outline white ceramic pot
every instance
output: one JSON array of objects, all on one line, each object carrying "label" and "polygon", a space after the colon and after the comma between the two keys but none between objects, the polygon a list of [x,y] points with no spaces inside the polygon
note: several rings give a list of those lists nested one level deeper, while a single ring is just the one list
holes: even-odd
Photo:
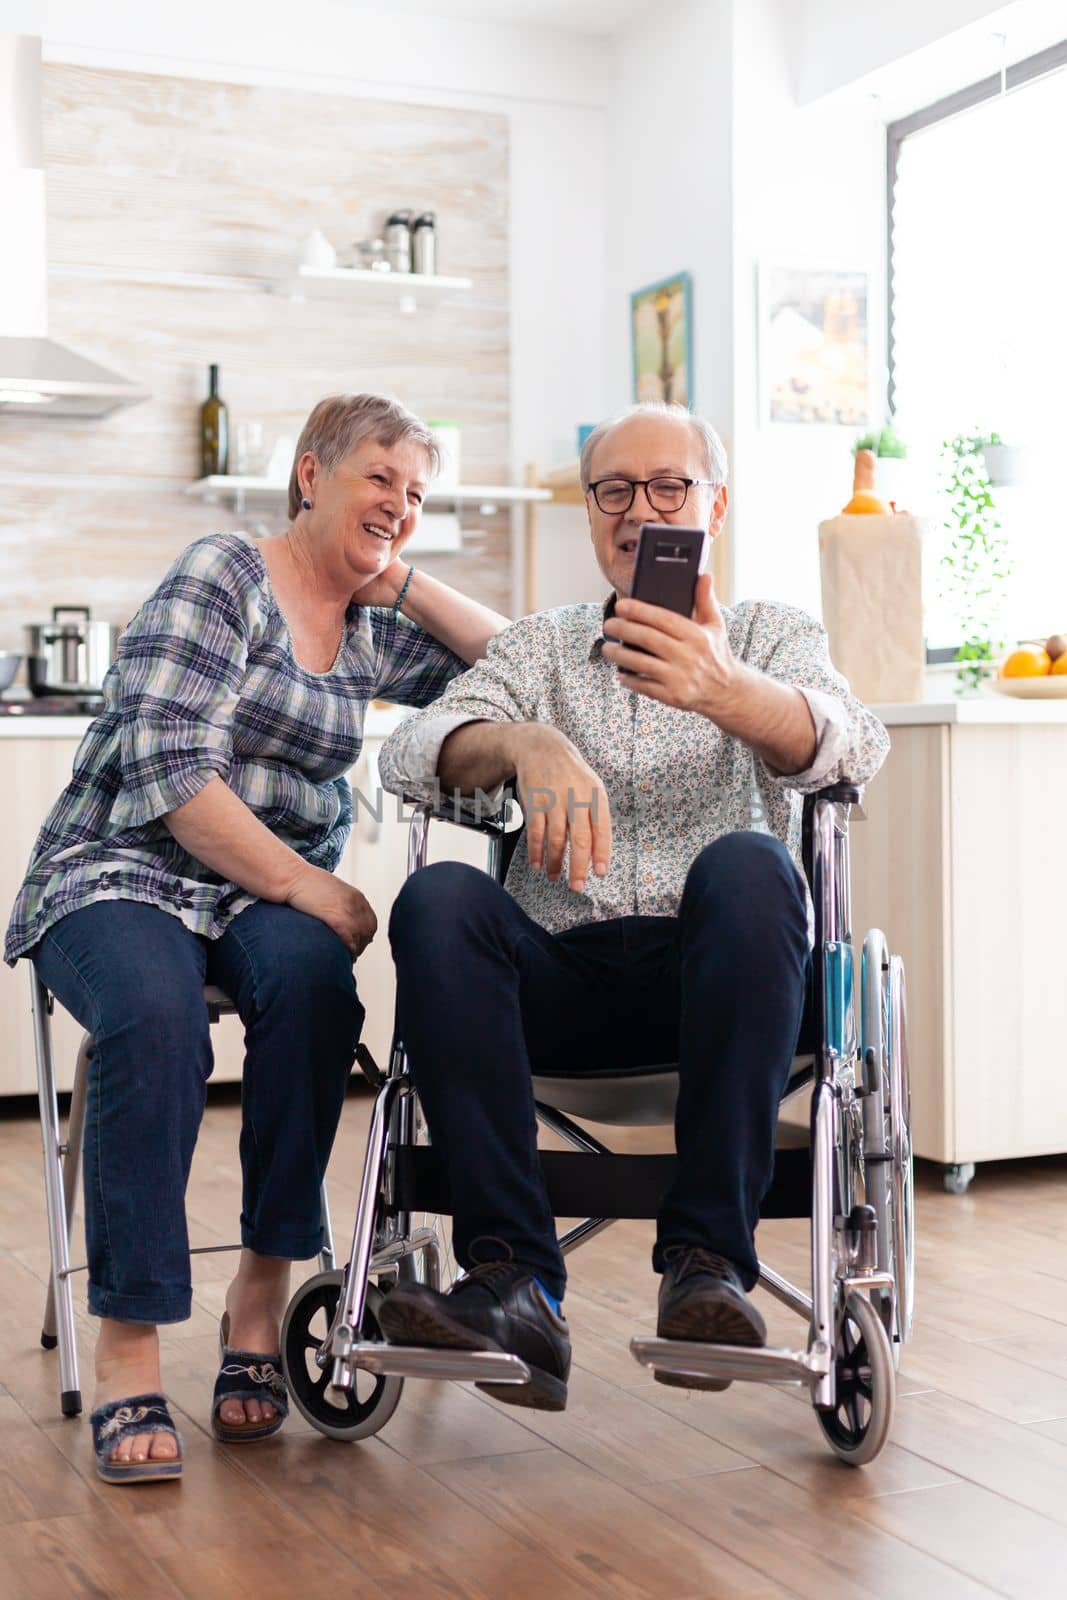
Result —
[{"label": "white ceramic pot", "polygon": [[999,444],[987,444],[982,447],[982,452],[991,487],[1010,487],[1018,485],[1023,479],[1023,450],[1019,447],[1001,443]]}]

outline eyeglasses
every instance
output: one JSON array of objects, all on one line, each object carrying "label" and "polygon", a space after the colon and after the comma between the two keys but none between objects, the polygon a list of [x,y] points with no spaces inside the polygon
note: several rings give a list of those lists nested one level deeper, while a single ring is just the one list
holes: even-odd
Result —
[{"label": "eyeglasses", "polygon": [[697,486],[719,487],[714,480],[700,480],[670,476],[659,476],[649,480],[632,480],[620,477],[606,478],[588,486],[601,513],[612,515],[624,514],[631,508],[638,488],[644,488],[650,507],[661,512],[676,512],[685,505],[690,488]]}]

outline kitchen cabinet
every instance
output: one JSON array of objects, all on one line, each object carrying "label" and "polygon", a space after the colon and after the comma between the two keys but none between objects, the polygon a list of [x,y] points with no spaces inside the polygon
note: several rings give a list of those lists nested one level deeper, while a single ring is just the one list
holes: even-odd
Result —
[{"label": "kitchen cabinet", "polygon": [[[367,1014],[363,1037],[380,1065],[387,1063],[393,1018],[395,988],[388,939],[388,912],[406,874],[408,827],[393,796],[378,792],[377,762],[382,736],[368,737],[359,761],[350,774],[353,790],[361,795],[352,834],[337,871],[366,894],[379,919],[378,935],[356,964],[357,986]],[[0,908],[5,924],[41,822],[70,775],[76,749],[88,719],[28,718],[18,723],[8,718],[0,725],[0,791],[5,795],[4,834],[0,846]],[[15,969],[0,968],[0,1095],[36,1093],[36,1077],[26,964],[21,961]],[[212,1081],[237,1081],[242,1074],[243,1032],[238,1018],[229,1015],[211,1029],[216,1063]],[[485,866],[485,839],[442,823],[431,828],[430,860],[455,859]],[[51,1021],[58,1088],[69,1090],[82,1029],[58,1005]],[[368,713],[368,730],[387,731],[397,712]]]},{"label": "kitchen cabinet", "polygon": [[[989,693],[970,699],[872,707],[889,728],[893,747],[885,767],[865,797],[866,819],[852,827],[853,928],[859,939],[869,926],[881,926],[907,969],[913,1136],[916,1154],[954,1168],[990,1160],[1067,1152],[1067,985],[1064,981],[1063,886],[1067,879],[1067,826],[1061,797],[1067,792],[1067,700],[1017,701]],[[964,1187],[971,1173],[947,1174],[951,1186]]]}]

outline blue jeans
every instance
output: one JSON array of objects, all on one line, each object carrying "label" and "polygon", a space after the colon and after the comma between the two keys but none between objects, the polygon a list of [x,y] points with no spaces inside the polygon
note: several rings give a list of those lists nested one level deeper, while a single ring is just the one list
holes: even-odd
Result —
[{"label": "blue jeans", "polygon": [[539,926],[485,872],[453,862],[431,865],[408,879],[393,908],[390,933],[397,968],[399,1026],[434,1144],[443,1151],[453,1197],[455,1253],[462,1265],[472,1265],[471,1247],[480,1237],[498,1238],[560,1298],[566,1273],[538,1160],[531,1072],[677,1063],[680,1081],[676,1118],[677,1177],[661,1206],[652,1266],[662,1271],[665,1250],[674,1243],[700,1244],[731,1259],[748,1288],[759,1275],[754,1239],[761,1201],[772,1177],[775,1125],[802,1021],[810,969],[805,900],[801,875],[782,844],[767,835],[738,831],[705,847],[689,871],[677,917],[631,917],[587,924],[554,936]]},{"label": "blue jeans", "polygon": [[357,997],[350,954],[324,922],[286,906],[259,901],[238,915],[219,939],[209,942],[154,906],[112,900],[71,913],[46,933],[31,956],[43,983],[94,1038],[89,1060],[84,1149],[85,1209],[90,1312],[123,1321],[158,1325],[190,1316],[191,1284],[184,1196],[213,1062],[203,985],[216,984],[232,999],[246,1030],[240,1154],[243,1176],[241,1241],[259,1255],[293,1259],[313,1257],[323,1241],[320,1192],[365,1012]]}]

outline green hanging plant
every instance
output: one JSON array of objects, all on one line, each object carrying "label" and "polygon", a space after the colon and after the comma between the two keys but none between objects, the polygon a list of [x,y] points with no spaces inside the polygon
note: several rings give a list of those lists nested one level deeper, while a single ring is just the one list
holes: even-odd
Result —
[{"label": "green hanging plant", "polygon": [[959,434],[942,445],[949,506],[944,525],[952,531],[952,540],[940,563],[945,580],[946,598],[951,600],[962,623],[965,640],[957,652],[957,694],[978,689],[1003,647],[1003,640],[996,636],[999,610],[1012,568],[1006,538],[1002,535],[982,450],[985,444],[1001,442],[995,433],[987,436]]}]

